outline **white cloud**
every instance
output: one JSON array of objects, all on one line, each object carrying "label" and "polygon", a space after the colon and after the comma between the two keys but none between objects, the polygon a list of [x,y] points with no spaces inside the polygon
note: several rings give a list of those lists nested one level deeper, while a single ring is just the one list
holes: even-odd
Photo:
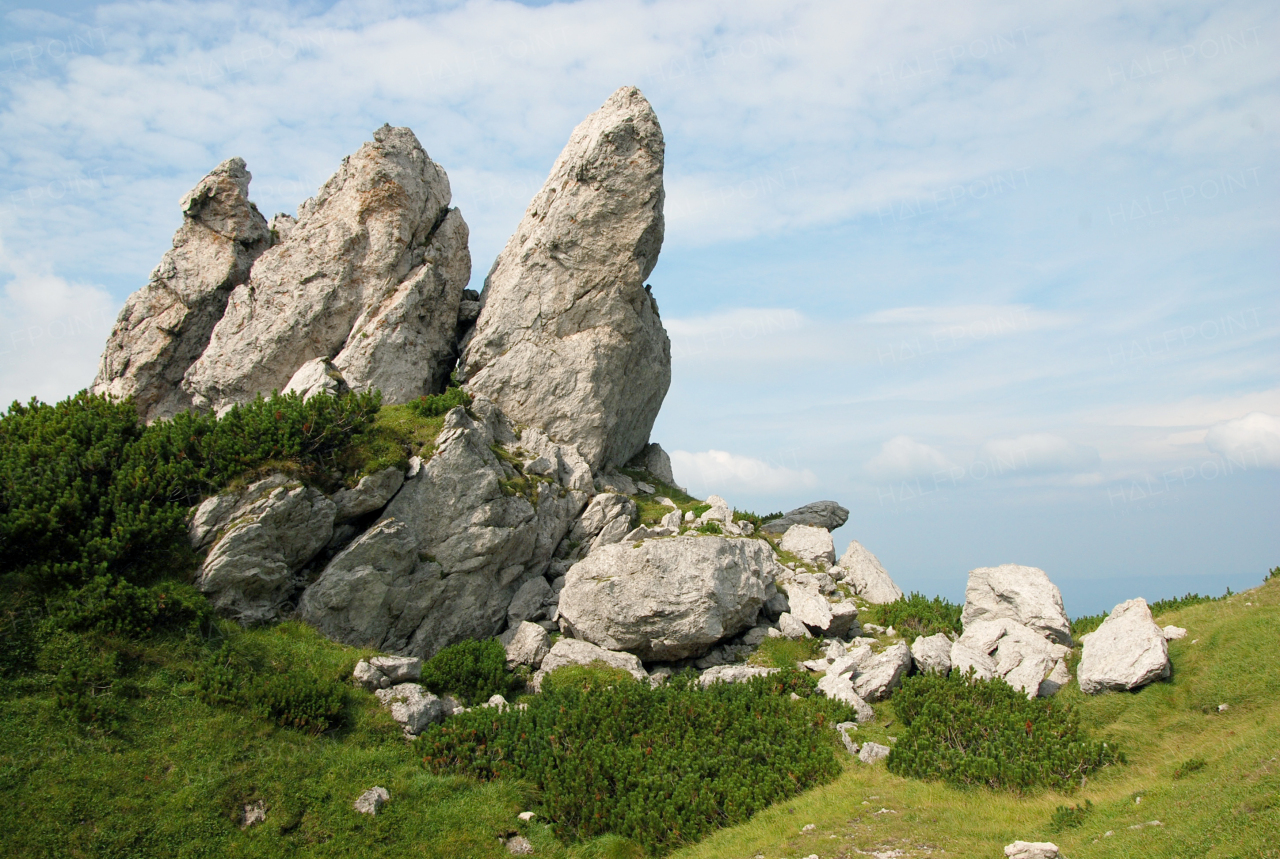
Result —
[{"label": "white cloud", "polygon": [[1095,448],[1075,443],[1056,435],[1044,433],[1035,433],[1004,439],[992,439],[983,444],[979,452],[978,458],[987,462],[997,474],[1021,473],[1083,472],[1096,467],[1100,462],[1100,456]]},{"label": "white cloud", "polygon": [[782,493],[815,486],[818,482],[815,474],[808,469],[795,469],[754,458],[717,450],[694,452],[675,450],[670,453],[675,477],[680,482],[686,482],[693,495],[704,497],[710,494],[731,495],[735,493]]},{"label": "white cloud", "polygon": [[101,288],[91,284],[74,283],[49,273],[47,269],[13,257],[0,245],[0,274],[9,276],[0,305],[0,403],[5,407],[15,399],[24,401],[34,395],[46,401],[56,401],[89,385],[95,373],[98,358],[115,316],[115,301]]},{"label": "white cloud", "polygon": [[884,443],[880,452],[867,463],[866,470],[873,479],[879,481],[893,481],[925,476],[949,470],[953,464],[938,449],[916,441],[905,435],[899,435]]},{"label": "white cloud", "polygon": [[1205,441],[1210,450],[1232,461],[1244,463],[1245,468],[1255,467],[1280,469],[1280,417],[1262,412],[1254,412],[1238,418],[1220,423],[1210,428]]}]

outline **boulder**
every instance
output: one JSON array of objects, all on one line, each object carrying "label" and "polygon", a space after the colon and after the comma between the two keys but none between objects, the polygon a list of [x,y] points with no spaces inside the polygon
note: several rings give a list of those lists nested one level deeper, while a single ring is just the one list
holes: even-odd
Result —
[{"label": "boulder", "polygon": [[304,363],[292,376],[281,392],[283,394],[300,394],[305,401],[318,394],[324,394],[330,396],[338,396],[350,390],[341,373],[328,357],[320,357]]},{"label": "boulder", "polygon": [[638,519],[638,509],[634,501],[622,494],[611,492],[601,492],[593,497],[580,517],[573,525],[568,535],[568,540],[579,547],[574,550],[577,557],[587,554],[596,547],[618,542],[632,529],[632,523]]},{"label": "boulder", "polygon": [[951,668],[951,657],[952,643],[945,633],[938,633],[929,637],[921,636],[917,637],[911,647],[911,654],[916,665],[922,673],[932,672],[944,675],[948,674]]},{"label": "boulder", "polygon": [[632,654],[608,650],[585,641],[569,638],[561,638],[552,647],[542,662],[540,670],[535,674],[530,683],[535,690],[539,689],[545,676],[558,668],[569,665],[588,666],[596,662],[601,662],[610,667],[625,670],[638,680],[648,682],[649,678],[639,658]]},{"label": "boulder", "polygon": [[1162,629],[1154,622],[1145,599],[1138,598],[1117,605],[1098,629],[1084,638],[1082,656],[1076,672],[1081,690],[1087,694],[1098,694],[1103,692],[1131,690],[1168,676],[1171,671],[1167,643]]},{"label": "boulder", "polygon": [[375,694],[384,707],[389,709],[393,719],[403,725],[406,735],[416,736],[428,727],[444,718],[444,705],[441,699],[425,690],[419,684],[406,682],[387,688],[377,690]]},{"label": "boulder", "polygon": [[644,282],[656,264],[663,237],[663,136],[654,112],[638,89],[624,86],[578,126],[487,277],[482,294],[483,309],[463,353],[458,374],[468,388],[497,402],[515,421],[543,428],[555,440],[576,444],[593,469],[627,463],[643,450],[670,382],[670,342],[660,320],[657,305]]},{"label": "boulder", "polygon": [[828,567],[836,562],[833,540],[830,532],[824,528],[810,525],[796,524],[788,528],[779,544],[779,548],[783,551],[792,553],[807,563]]},{"label": "boulder", "polygon": [[1161,629],[1166,641],[1179,640],[1185,638],[1187,634],[1187,629],[1171,625],[1167,625]]},{"label": "boulder", "polygon": [[998,677],[1031,697],[1036,697],[1055,665],[1065,657],[1068,651],[1067,647],[1050,640],[1038,631],[1006,618],[974,621],[966,627],[963,635],[952,645],[951,656],[952,668],[962,673],[972,666],[978,678],[987,679]]},{"label": "boulder", "polygon": [[384,126],[331,177],[314,197],[303,203],[285,237],[255,261],[249,279],[235,287],[202,355],[189,367],[182,385],[195,405],[220,411],[264,393],[285,388],[303,364],[326,357],[353,391],[382,390],[385,403],[401,403],[444,388],[456,351],[456,328],[462,291],[471,275],[466,225],[458,211],[449,207],[451,192],[445,171],[429,158],[410,129]]},{"label": "boulder", "polygon": [[964,628],[977,621],[1007,618],[1027,627],[1068,647],[1072,645],[1069,623],[1059,590],[1041,569],[1011,564],[1006,564],[995,567],[973,569],[969,574],[962,620]]},{"label": "boulder", "polygon": [[272,621],[297,588],[294,576],[321,551],[332,535],[336,506],[319,492],[276,473],[233,496],[234,502],[210,505],[221,513],[212,523],[205,517],[205,535],[221,532],[202,565],[196,583],[218,613],[246,624]]},{"label": "boulder", "polygon": [[381,688],[386,688],[391,685],[390,679],[373,667],[365,660],[359,660],[353,672],[353,678],[357,684],[371,692]]},{"label": "boulder", "polygon": [[858,755],[860,761],[865,764],[874,764],[884,759],[889,755],[891,751],[890,747],[873,742],[869,742],[862,745]]},{"label": "boulder", "polygon": [[500,639],[506,649],[506,662],[509,669],[519,665],[526,665],[537,670],[550,650],[550,640],[547,631],[537,624],[525,621],[518,624],[503,634]]},{"label": "boulder", "polygon": [[332,499],[336,507],[336,522],[344,522],[382,509],[403,485],[405,474],[400,468],[392,466],[373,474],[362,477],[354,488],[340,490],[333,495]]},{"label": "boulder", "polygon": [[699,676],[699,682],[703,689],[717,682],[730,683],[744,683],[756,677],[771,675],[779,670],[775,668],[740,665],[722,665],[707,669]]},{"label": "boulder", "polygon": [[851,586],[855,594],[871,604],[884,604],[892,602],[903,597],[903,593],[885,570],[876,556],[855,540],[851,542],[839,561],[838,565],[830,571],[841,581]]},{"label": "boulder", "polygon": [[629,467],[642,469],[667,486],[683,489],[680,485],[675,482],[670,457],[658,443],[649,443],[644,446],[632,460]]},{"label": "boulder", "polygon": [[870,703],[888,697],[890,693],[900,685],[902,677],[910,671],[912,664],[910,649],[904,644],[900,643],[891,646],[873,657],[858,669],[853,681],[854,689],[859,696]]},{"label": "boulder", "polygon": [[861,627],[858,621],[858,607],[851,601],[843,601],[830,604],[832,619],[830,624],[824,633],[829,636],[837,638],[844,638],[850,635],[860,634]]},{"label": "boulder", "polygon": [[1038,691],[1038,697],[1050,697],[1070,682],[1070,674],[1064,659],[1059,659],[1055,664],[1048,677],[1041,681]]},{"label": "boulder", "polygon": [[874,711],[866,701],[857,693],[852,680],[847,675],[838,675],[829,673],[818,681],[817,690],[826,697],[843,703],[855,710],[856,718],[859,723],[874,719]]},{"label": "boulder", "polygon": [[815,632],[824,632],[832,625],[833,615],[830,604],[820,592],[816,584],[792,579],[785,583],[785,587],[791,615]]},{"label": "boulder", "polygon": [[834,501],[817,501],[793,510],[781,517],[764,523],[762,530],[775,534],[784,534],[793,525],[797,524],[820,527],[830,531],[842,526],[848,519],[849,511]]},{"label": "boulder", "polygon": [[148,423],[191,409],[192,399],[181,385],[184,375],[204,351],[234,289],[247,281],[254,261],[271,245],[271,234],[264,218],[247,198],[251,175],[240,157],[226,160],[201,180],[181,201],[183,222],[146,286],[131,295],[117,318],[102,355],[91,391],[118,399],[133,397],[141,419]]},{"label": "boulder", "polygon": [[514,627],[525,621],[535,621],[545,617],[545,604],[552,596],[551,585],[540,575],[524,583],[516,592],[512,599],[507,612],[508,625]]},{"label": "boulder", "polygon": [[377,670],[387,677],[392,684],[396,684],[419,680],[422,672],[422,660],[415,657],[393,656],[376,656],[368,660],[371,667]]},{"label": "boulder", "polygon": [[791,639],[809,638],[813,637],[806,625],[789,612],[783,612],[778,619],[778,629],[782,636]]},{"label": "boulder", "polygon": [[[329,562],[320,577],[305,590],[301,603],[302,617],[334,640],[398,654],[428,656],[462,639],[494,637],[506,626],[512,598],[524,583],[546,575],[553,552],[583,508],[591,485],[589,469],[576,452],[551,443],[543,433],[528,428],[518,438],[509,422],[492,404],[477,398],[471,408],[474,419],[459,407],[446,415],[434,455],[401,487],[378,521]],[[526,494],[512,493],[504,484],[515,471],[494,454],[494,445],[516,447],[556,463],[555,478],[530,482]]]},{"label": "boulder", "polygon": [[869,664],[874,657],[874,653],[868,645],[861,645],[851,649],[846,653],[837,656],[831,659],[825,670],[827,674],[836,676],[845,675],[851,676]]},{"label": "boulder", "polygon": [[835,725],[835,729],[840,735],[842,743],[850,755],[857,757],[859,749],[858,745],[854,742],[850,736],[850,731],[856,731],[857,727],[856,723],[850,722],[842,722]]},{"label": "boulder", "polygon": [[643,659],[667,661],[703,655],[718,642],[753,626],[764,602],[770,597],[780,569],[767,543],[707,536],[687,536],[646,541],[638,545],[616,544],[599,548],[570,569],[558,603],[562,627],[577,637],[610,649],[634,653]]}]

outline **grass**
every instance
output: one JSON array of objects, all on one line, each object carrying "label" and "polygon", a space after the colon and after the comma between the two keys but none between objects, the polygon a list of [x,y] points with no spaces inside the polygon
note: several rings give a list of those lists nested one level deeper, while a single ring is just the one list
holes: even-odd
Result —
[{"label": "grass", "polygon": [[[1280,580],[1272,579],[1260,588],[1220,600],[1166,612],[1160,621],[1188,628],[1188,637],[1170,644],[1174,677],[1134,693],[1086,697],[1073,684],[1059,693],[1079,707],[1085,723],[1100,736],[1112,738],[1126,751],[1129,765],[1112,768],[1070,796],[1052,792],[1027,798],[979,789],[964,790],[892,776],[882,766],[866,767],[850,761],[839,780],[764,811],[744,825],[719,831],[705,841],[672,855],[684,859],[725,859],[743,857],[853,857],[860,851],[902,851],[900,856],[998,856],[1003,846],[1017,839],[1054,841],[1070,859],[1123,856],[1144,859],[1196,857],[1280,857],[1280,705],[1280,652],[1259,642],[1273,642],[1280,625]],[[890,706],[879,703],[877,722],[860,726],[856,741],[887,740],[897,729]],[[1079,825],[1054,832],[1055,814],[1060,806],[1089,806]],[[1156,819],[1162,826],[1141,826]]]},{"label": "grass", "polygon": [[[516,782],[488,783],[431,775],[374,696],[352,688],[339,727],[317,737],[270,725],[240,710],[202,704],[189,671],[216,641],[162,639],[141,642],[129,652],[139,696],[125,703],[125,721],[115,733],[104,735],[75,724],[56,706],[48,674],[0,680],[0,792],[8,812],[0,820],[0,855],[90,857],[359,856],[506,857],[498,837],[521,831],[541,856],[582,859],[639,855],[630,843],[610,837],[565,846],[544,825],[516,820],[538,800]],[[686,859],[852,857],[861,852],[901,850],[900,857],[995,856],[1014,839],[1055,841],[1070,859],[1097,857],[1280,857],[1275,835],[1280,827],[1280,654],[1270,645],[1280,624],[1280,578],[1255,590],[1167,612],[1160,621],[1188,628],[1187,638],[1169,643],[1175,675],[1135,693],[1086,698],[1072,685],[1059,694],[1079,707],[1084,723],[1099,736],[1119,742],[1130,763],[1114,767],[1070,795],[1050,792],[1029,797],[906,779],[847,760],[842,776],[673,855]],[[345,676],[366,651],[334,644],[300,623],[250,630],[220,625],[265,670],[287,671],[302,664],[321,676]],[[769,639],[760,659],[787,666],[814,654],[817,642]],[[878,704],[878,720],[860,726],[854,740],[890,743],[900,729],[890,705]],[[354,813],[350,803],[373,784],[387,787],[393,799],[375,819]],[[244,805],[258,799],[267,805],[267,822],[242,831],[239,826]],[[1059,808],[1088,808],[1066,822]],[[1156,819],[1163,825],[1132,829]]]},{"label": "grass", "polygon": [[443,427],[444,416],[422,417],[408,405],[381,406],[372,428],[352,439],[352,444],[340,455],[339,468],[353,484],[362,477],[392,466],[407,468],[409,457],[416,455],[426,460],[434,453],[436,439]]}]

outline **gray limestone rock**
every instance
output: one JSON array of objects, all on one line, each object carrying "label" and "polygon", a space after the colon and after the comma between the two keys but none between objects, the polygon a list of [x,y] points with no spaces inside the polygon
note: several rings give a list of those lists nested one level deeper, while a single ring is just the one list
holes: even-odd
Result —
[{"label": "gray limestone rock", "polygon": [[874,720],[874,711],[866,701],[858,694],[850,677],[842,674],[829,673],[818,681],[817,688],[824,696],[848,705],[855,710],[858,723]]},{"label": "gray limestone rock", "polygon": [[354,802],[354,807],[357,812],[373,816],[390,798],[389,792],[381,786],[376,786],[361,794]]},{"label": "gray limestone rock", "polygon": [[568,535],[569,542],[578,544],[577,556],[586,554],[597,545],[606,545],[617,542],[632,529],[632,524],[638,517],[638,509],[634,501],[624,495],[612,492],[601,492],[593,497],[580,517],[574,524]]},{"label": "gray limestone rock", "polygon": [[341,373],[328,357],[320,357],[304,363],[293,375],[281,391],[282,394],[298,393],[306,400],[318,394],[325,394],[331,396],[338,396],[348,391],[349,387]]},{"label": "gray limestone rock", "polygon": [[702,655],[716,643],[752,627],[780,568],[765,542],[705,536],[688,536],[645,541],[638,545],[616,544],[597,549],[570,569],[559,603],[562,627],[576,636],[612,650],[633,652],[644,659],[667,661]]},{"label": "gray limestone rock", "polygon": [[544,604],[551,595],[551,587],[544,577],[538,576],[524,583],[515,593],[508,608],[507,617],[509,627],[516,627],[525,621],[535,621],[545,617]]},{"label": "gray limestone rock", "polygon": [[874,764],[886,758],[890,753],[891,749],[887,746],[873,742],[869,742],[862,745],[858,755],[860,761],[865,764]]},{"label": "gray limestone rock", "polygon": [[386,505],[404,483],[404,472],[398,467],[392,466],[361,478],[354,488],[337,491],[332,497],[337,509],[335,522],[343,522],[377,511]]},{"label": "gray limestone rock", "polygon": [[826,528],[810,525],[796,524],[789,527],[784,534],[778,546],[783,551],[792,553],[802,560],[812,564],[828,567],[835,563],[835,552],[831,534]]},{"label": "gray limestone rock", "polygon": [[1081,690],[1086,694],[1098,694],[1103,692],[1131,690],[1168,676],[1171,671],[1167,642],[1162,629],[1155,623],[1145,600],[1138,598],[1117,605],[1098,629],[1084,637],[1082,655],[1076,672]]},{"label": "gray limestone rock", "polygon": [[849,731],[857,731],[857,725],[853,722],[842,722],[835,725],[835,729],[841,736],[842,743],[850,755],[857,757],[859,749],[858,745],[851,739]]},{"label": "gray limestone rock", "polygon": [[1006,618],[1014,621],[1069,647],[1072,643],[1069,624],[1059,590],[1041,569],[1011,564],[1006,564],[995,567],[973,569],[969,574],[962,620],[965,628],[976,621]]},{"label": "gray limestone rock", "polygon": [[377,690],[375,694],[384,707],[388,708],[393,719],[403,725],[406,735],[416,736],[428,727],[444,718],[444,704],[441,699],[426,691],[421,685],[406,682],[387,688]]},{"label": "gray limestone rock", "polygon": [[789,512],[780,518],[764,523],[761,529],[774,534],[783,534],[793,525],[799,524],[820,527],[830,531],[842,526],[848,519],[849,511],[834,501],[818,501],[803,506]]},{"label": "gray limestone rock", "polygon": [[789,612],[783,612],[778,619],[778,629],[782,636],[791,639],[809,638],[813,637],[807,626],[797,618]]},{"label": "gray limestone rock", "polygon": [[776,672],[780,669],[775,668],[741,665],[720,665],[705,670],[699,677],[699,683],[704,688],[708,687],[717,682],[730,683],[743,683],[760,676],[767,676]]},{"label": "gray limestone rock", "polygon": [[932,672],[944,675],[949,673],[951,666],[951,658],[952,642],[943,632],[927,637],[923,636],[917,637],[911,647],[911,651],[914,662],[922,673]]},{"label": "gray limestone rock", "polygon": [[1059,848],[1051,842],[1027,842],[1019,840],[1004,847],[1004,853],[1007,859],[1059,859]]},{"label": "gray limestone rock", "polygon": [[414,657],[394,656],[376,656],[368,660],[368,664],[388,678],[391,684],[397,684],[420,680],[422,671],[422,659]]},{"label": "gray limestone rock", "polygon": [[92,386],[93,392],[121,399],[132,396],[142,419],[148,423],[192,408],[191,396],[181,388],[183,376],[204,351],[234,289],[247,281],[254,261],[269,247],[271,239],[266,221],[247,197],[251,176],[241,158],[231,158],[218,166],[181,200],[183,222],[148,284],[128,298],[111,332]]},{"label": "gray limestone rock", "polygon": [[234,506],[224,505],[216,531],[221,532],[198,572],[197,585],[218,612],[246,624],[272,621],[295,589],[294,575],[324,547],[332,533],[336,506],[316,490],[292,482],[281,475],[272,475],[237,494]]},{"label": "gray limestone rock", "polygon": [[632,460],[629,466],[646,471],[659,481],[669,486],[683,489],[675,480],[669,455],[665,451],[658,443],[648,443]]},{"label": "gray limestone rock", "polygon": [[262,393],[284,388],[302,365],[316,358],[329,358],[353,390],[381,389],[386,403],[400,403],[443,388],[454,354],[459,301],[471,271],[466,226],[457,210],[450,209],[450,187],[443,169],[429,158],[410,129],[384,126],[331,177],[314,197],[300,205],[296,222],[279,242],[255,261],[248,281],[235,287],[203,353],[187,372],[182,386],[196,406],[221,410]]},{"label": "gray limestone rock", "polygon": [[[428,656],[461,639],[493,637],[505,627],[512,598],[523,583],[546,575],[554,551],[586,503],[591,474],[579,455],[549,442],[543,434],[528,429],[517,439],[509,422],[491,403],[478,399],[471,405],[475,420],[459,407],[446,415],[435,453],[400,489],[377,522],[335,557],[304,593],[300,606],[303,618],[330,637],[346,643],[400,654]],[[521,494],[508,494],[503,485],[506,473],[492,446],[516,445],[557,463],[557,481],[534,481],[538,504]]]},{"label": "gray limestone rock", "polygon": [[854,593],[869,603],[884,604],[892,602],[903,597],[903,592],[893,581],[876,556],[855,540],[851,542],[837,565],[831,572],[833,576],[838,575],[839,579],[853,588]]},{"label": "gray limestone rock", "polygon": [[654,112],[638,89],[624,86],[578,126],[487,277],[482,296],[483,309],[463,353],[459,374],[468,388],[493,400],[516,421],[543,428],[555,440],[576,444],[593,469],[626,463],[644,448],[670,381],[670,344],[645,281],[657,261],[663,237],[663,137]]},{"label": "gray limestone rock", "polygon": [[548,632],[538,624],[525,621],[518,624],[503,634],[500,639],[506,649],[506,661],[509,669],[519,665],[525,665],[538,669],[551,648]]},{"label": "gray limestone rock", "polygon": [[858,668],[853,681],[855,690],[860,697],[867,701],[873,702],[885,698],[900,685],[902,677],[910,671],[912,664],[910,649],[904,644],[900,643],[890,646]]},{"label": "gray limestone rock", "polygon": [[953,669],[963,673],[973,666],[976,675],[984,680],[998,676],[1030,697],[1036,697],[1057,662],[1063,659],[1068,652],[1068,648],[1045,637],[1041,632],[1006,618],[974,621],[966,627],[963,635],[953,643],[950,656]]},{"label": "gray limestone rock", "polygon": [[1064,659],[1059,659],[1055,664],[1048,677],[1041,681],[1038,691],[1038,697],[1050,697],[1070,682],[1070,674]]}]

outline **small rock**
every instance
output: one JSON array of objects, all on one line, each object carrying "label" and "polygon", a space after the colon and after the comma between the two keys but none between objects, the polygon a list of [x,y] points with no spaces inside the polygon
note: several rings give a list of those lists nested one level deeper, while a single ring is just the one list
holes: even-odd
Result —
[{"label": "small rock", "polygon": [[354,803],[354,807],[357,812],[373,816],[390,798],[389,792],[381,786],[376,786],[361,794]]},{"label": "small rock", "polygon": [[243,820],[241,825],[241,829],[246,829],[249,827],[265,821],[266,819],[266,807],[264,801],[260,799],[244,806]]},{"label": "small rock", "polygon": [[390,680],[378,670],[372,667],[368,661],[360,660],[353,671],[353,679],[366,690],[371,691],[390,685]]},{"label": "small rock", "polygon": [[1167,641],[1172,640],[1178,640],[1186,637],[1187,633],[1186,629],[1171,625],[1166,625],[1162,630],[1164,637]]},{"label": "small rock", "polygon": [[528,822],[534,819],[536,815],[536,813],[532,811],[526,811],[518,814],[518,819],[525,822]]},{"label": "small rock", "polygon": [[891,750],[889,747],[878,743],[869,742],[862,745],[858,755],[860,761],[865,764],[873,764],[887,757]]},{"label": "small rock", "polygon": [[534,851],[532,844],[523,836],[516,835],[508,839],[506,843],[506,848],[509,853],[513,855],[532,855]]},{"label": "small rock", "polygon": [[420,680],[423,660],[415,657],[391,656],[378,656],[369,659],[369,665],[387,677],[394,684]]},{"label": "small rock", "polygon": [[1019,840],[1005,847],[1004,852],[1008,859],[1055,859],[1059,856],[1058,847],[1054,844],[1047,842],[1027,842]]},{"label": "small rock", "polygon": [[804,638],[811,638],[812,636],[807,627],[789,612],[784,612],[779,616],[778,623],[778,629],[783,637],[795,639]]},{"label": "small rock", "polygon": [[849,737],[849,731],[857,731],[857,725],[852,722],[841,722],[834,727],[840,735],[844,746],[851,756],[857,756],[859,749],[858,745]]},{"label": "small rock", "polygon": [[1223,703],[1218,705],[1217,709],[1220,713],[1228,710],[1230,705]]}]

